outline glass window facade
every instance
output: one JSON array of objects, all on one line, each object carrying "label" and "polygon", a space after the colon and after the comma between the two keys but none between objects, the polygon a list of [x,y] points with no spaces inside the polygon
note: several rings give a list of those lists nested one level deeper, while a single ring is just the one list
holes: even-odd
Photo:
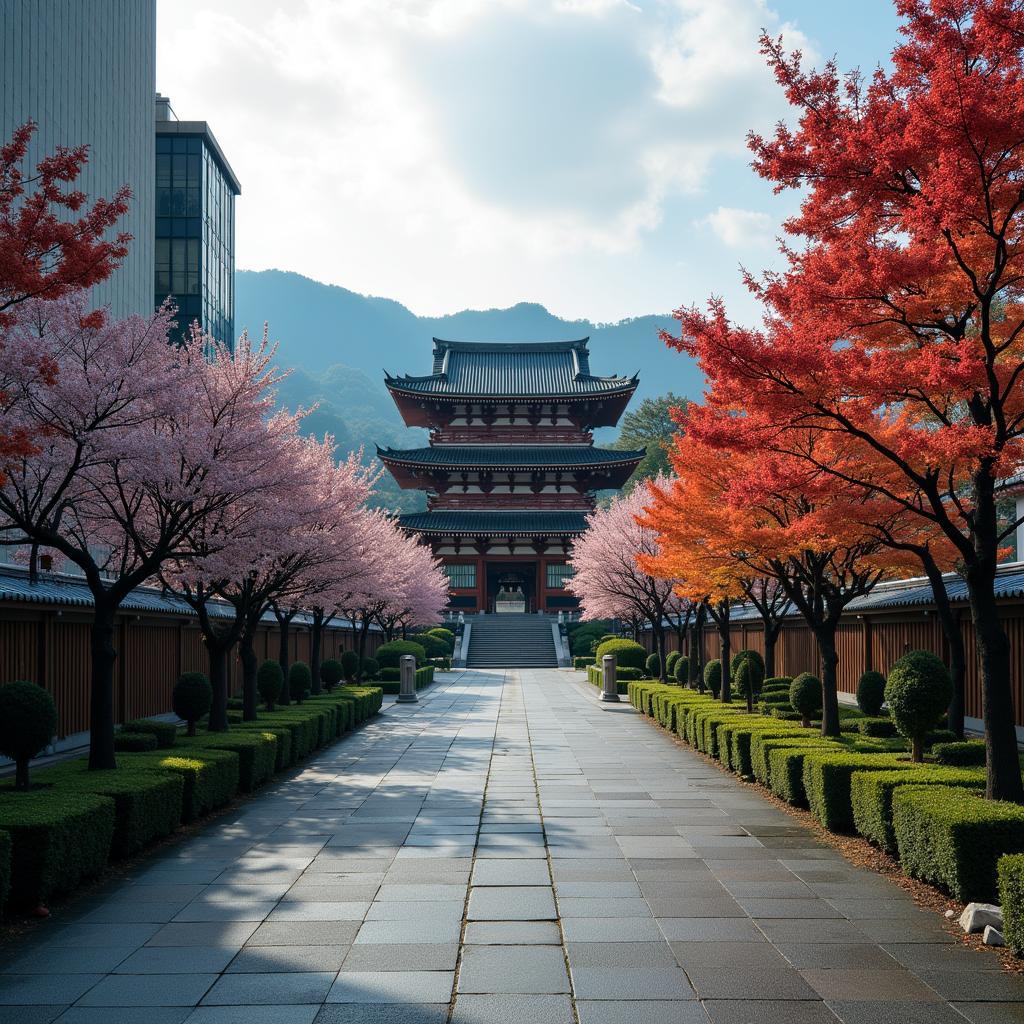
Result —
[{"label": "glass window facade", "polygon": [[564,587],[568,581],[573,575],[573,569],[571,565],[567,564],[552,564],[548,563],[546,570],[546,584],[548,589],[560,589]]},{"label": "glass window facade", "polygon": [[158,133],[156,137],[156,238],[154,295],[157,306],[170,295],[178,307],[179,330],[184,335],[194,321],[221,343],[234,347],[234,191],[202,134]]},{"label": "glass window facade", "polygon": [[476,567],[475,563],[444,564],[443,568],[449,580],[449,586],[453,589],[476,588]]}]

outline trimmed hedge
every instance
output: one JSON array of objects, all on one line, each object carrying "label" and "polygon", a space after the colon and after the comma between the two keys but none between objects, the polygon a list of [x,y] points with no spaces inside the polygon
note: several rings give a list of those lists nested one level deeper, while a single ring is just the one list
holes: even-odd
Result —
[{"label": "trimmed hedge", "polygon": [[134,752],[155,751],[158,746],[156,736],[151,733],[136,732],[126,731],[122,729],[114,736],[114,745],[115,751]]},{"label": "trimmed hedge", "polygon": [[279,772],[293,765],[296,759],[293,753],[293,728],[289,725],[268,723],[265,716],[253,722],[247,722],[241,721],[232,725],[233,729],[271,733],[277,738],[274,772]]},{"label": "trimmed hedge", "polygon": [[171,834],[180,826],[183,802],[183,782],[181,777],[164,772],[124,766],[108,771],[89,771],[86,759],[61,762],[38,773],[38,781],[52,783],[61,791],[93,794],[112,798],[115,806],[115,829],[110,849],[110,857],[116,859],[131,855],[150,843]]},{"label": "trimmed hedge", "polygon": [[787,744],[777,747],[769,746],[767,775],[770,789],[777,796],[795,806],[807,806],[807,796],[804,786],[804,760],[809,754],[821,751],[828,752],[843,752],[844,748],[838,742],[820,737]]},{"label": "trimmed hedge", "polygon": [[803,763],[803,786],[811,812],[827,830],[836,833],[853,831],[854,823],[851,802],[850,781],[854,772],[868,772],[911,768],[911,763],[894,754],[861,754],[842,751],[814,751],[805,757]]},{"label": "trimmed hedge", "polygon": [[589,666],[596,664],[596,660],[594,656],[578,656],[573,658],[573,668],[576,670],[584,670]]},{"label": "trimmed hedge", "polygon": [[986,748],[984,740],[969,740],[937,743],[932,746],[932,754],[937,762],[944,765],[965,767],[970,766],[983,766],[986,761]]},{"label": "trimmed hedge", "polygon": [[997,897],[997,862],[1003,854],[1024,852],[1024,807],[1006,802],[989,800],[967,793],[964,789],[938,786],[919,787],[902,786],[893,795],[893,825],[900,862],[907,874],[943,888],[960,902],[979,901],[990,902]]},{"label": "trimmed hedge", "polygon": [[177,725],[172,722],[167,722],[151,719],[135,719],[121,724],[122,732],[145,733],[150,733],[156,737],[158,749],[168,749],[173,747],[176,741],[178,730]]},{"label": "trimmed hedge", "polygon": [[866,716],[873,717],[878,717],[883,706],[886,681],[882,674],[873,670],[867,670],[859,678],[856,690],[856,697],[857,705]]},{"label": "trimmed hedge", "polygon": [[892,820],[893,794],[897,788],[907,785],[921,786],[926,785],[962,786],[967,788],[985,790],[984,773],[957,768],[915,767],[911,772],[904,769],[876,771],[854,771],[850,781],[850,796],[854,825],[858,833],[891,855],[897,852]]},{"label": "trimmed hedge", "polygon": [[1000,858],[997,865],[999,901],[1003,914],[1003,933],[1007,944],[1016,955],[1024,957],[1024,854],[1009,854]]},{"label": "trimmed hedge", "polygon": [[181,821],[188,823],[231,801],[239,791],[239,755],[233,751],[208,749],[179,755],[159,753],[130,755],[120,759],[123,766],[146,770],[171,772],[181,777],[183,782]]},{"label": "trimmed hedge", "polygon": [[255,730],[249,731],[234,730],[229,732],[219,733],[204,732],[194,737],[184,737],[178,744],[188,750],[227,750],[235,752],[239,758],[239,788],[241,792],[252,792],[273,775],[276,759],[277,738],[273,733]]},{"label": "trimmed hedge", "polygon": [[10,838],[10,906],[25,910],[43,904],[51,897],[70,892],[82,882],[100,873],[107,862],[115,829],[115,804],[112,798],[84,792],[52,789],[17,792],[7,789],[0,792],[0,827]]},{"label": "trimmed hedge", "polygon": [[[416,659],[418,665],[425,661],[427,656],[426,651],[422,645],[413,641],[403,640],[393,640],[382,645],[376,650],[375,660],[380,668],[390,667],[395,668],[400,667],[400,657],[407,655],[413,655]],[[364,664],[368,659],[364,659]]]},{"label": "trimmed hedge", "polygon": [[899,735],[894,722],[886,717],[865,717],[855,721],[854,725],[857,731],[863,736],[881,738],[891,738]]},{"label": "trimmed hedge", "polygon": [[[435,668],[431,664],[416,668],[415,679],[415,688],[418,690],[432,684],[434,677]],[[394,679],[384,678],[384,674],[388,669],[382,669],[380,673],[381,678],[377,684],[383,694],[396,694],[400,692],[400,679],[397,675]],[[401,672],[397,668],[395,672]]]},{"label": "trimmed hedge", "polygon": [[600,666],[605,655],[615,655],[617,668],[634,668],[643,671],[646,666],[647,653],[643,645],[631,640],[617,637],[603,641],[595,650],[595,664]]}]

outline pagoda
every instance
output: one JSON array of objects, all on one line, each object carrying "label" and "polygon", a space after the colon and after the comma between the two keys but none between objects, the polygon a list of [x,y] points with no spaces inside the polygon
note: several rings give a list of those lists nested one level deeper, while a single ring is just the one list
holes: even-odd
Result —
[{"label": "pagoda", "polygon": [[427,540],[443,565],[451,586],[450,607],[465,612],[554,612],[577,608],[577,599],[566,591],[573,538],[584,532],[586,515],[595,508],[594,491],[622,487],[644,455],[644,450],[624,451],[594,447],[592,429],[616,424],[637,387],[637,377],[599,377],[590,373],[588,339],[542,343],[495,343],[434,340],[432,373],[424,376],[386,376],[386,385],[407,425],[429,428],[429,447],[402,450],[377,448],[379,457],[402,488],[426,491],[428,511],[401,516],[401,527]]}]

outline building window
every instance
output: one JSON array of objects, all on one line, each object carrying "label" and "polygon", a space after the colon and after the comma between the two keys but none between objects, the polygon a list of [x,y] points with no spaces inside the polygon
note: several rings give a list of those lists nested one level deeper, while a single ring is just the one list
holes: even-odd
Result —
[{"label": "building window", "polygon": [[447,564],[443,567],[449,581],[449,586],[453,589],[459,589],[476,588],[476,565],[472,563],[457,563],[455,564]]},{"label": "building window", "polygon": [[547,589],[555,590],[564,588],[566,584],[573,576],[573,569],[571,565],[567,564],[549,564],[547,566]]}]

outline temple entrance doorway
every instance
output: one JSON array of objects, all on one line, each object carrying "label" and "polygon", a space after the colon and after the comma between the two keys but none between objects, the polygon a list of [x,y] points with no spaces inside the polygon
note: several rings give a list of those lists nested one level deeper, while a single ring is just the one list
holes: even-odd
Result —
[{"label": "temple entrance doorway", "polygon": [[520,614],[533,612],[536,607],[536,566],[531,564],[515,563],[492,563],[487,565],[487,605],[488,611],[500,614]]}]

